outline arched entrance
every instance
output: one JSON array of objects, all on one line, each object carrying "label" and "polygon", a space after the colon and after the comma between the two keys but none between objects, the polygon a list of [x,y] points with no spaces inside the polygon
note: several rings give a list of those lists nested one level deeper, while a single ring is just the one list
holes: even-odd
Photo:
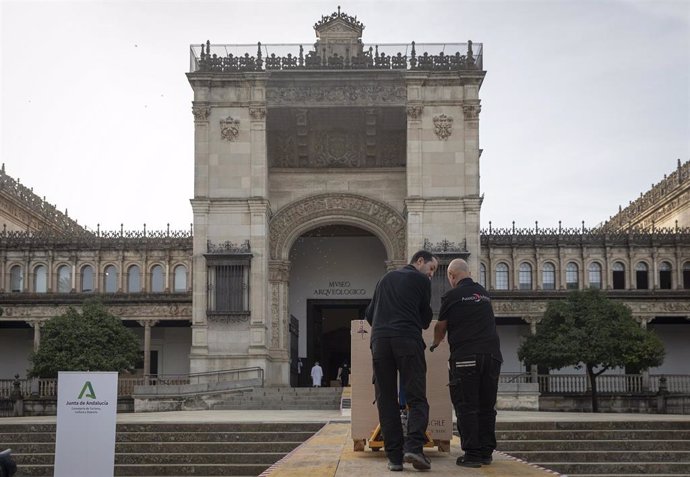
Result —
[{"label": "arched entrance", "polygon": [[[352,319],[360,319],[377,281],[386,270],[404,264],[406,224],[401,214],[386,204],[362,196],[350,194],[322,194],[300,200],[281,209],[270,222],[270,252],[269,270],[271,297],[271,343],[274,348],[282,348],[289,356],[291,364],[291,384],[308,384],[309,371],[315,360],[320,361],[324,370],[326,384],[335,378],[338,366],[349,359],[349,324]],[[302,357],[301,378],[297,379],[298,357]],[[299,330],[298,344],[292,343],[295,328]]]}]

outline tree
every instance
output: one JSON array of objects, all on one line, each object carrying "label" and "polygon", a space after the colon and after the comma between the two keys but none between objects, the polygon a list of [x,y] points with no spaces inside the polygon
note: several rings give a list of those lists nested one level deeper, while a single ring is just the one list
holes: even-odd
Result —
[{"label": "tree", "polygon": [[103,304],[96,300],[88,300],[83,303],[81,313],[71,306],[65,314],[55,317],[47,321],[43,329],[39,349],[30,356],[32,367],[29,371],[29,376],[38,377],[57,377],[58,371],[116,371],[120,372],[134,369],[135,365],[139,360],[139,338],[123,325],[120,319],[108,313]]},{"label": "tree", "polygon": [[665,352],[662,341],[654,333],[642,328],[633,320],[631,310],[622,303],[610,300],[597,290],[575,291],[564,300],[549,303],[543,318],[536,328],[536,334],[528,337],[518,349],[518,357],[523,361],[556,369],[573,366],[579,369],[584,365],[591,387],[592,411],[598,413],[596,377],[611,368],[624,366],[634,369],[642,370],[652,366],[659,366],[663,361]]}]

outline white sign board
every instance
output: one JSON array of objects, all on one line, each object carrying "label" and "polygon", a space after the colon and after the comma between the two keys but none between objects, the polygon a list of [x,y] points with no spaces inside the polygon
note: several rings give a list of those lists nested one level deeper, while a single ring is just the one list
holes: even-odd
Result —
[{"label": "white sign board", "polygon": [[54,477],[112,477],[114,473],[118,372],[58,372],[57,425],[54,472]]}]

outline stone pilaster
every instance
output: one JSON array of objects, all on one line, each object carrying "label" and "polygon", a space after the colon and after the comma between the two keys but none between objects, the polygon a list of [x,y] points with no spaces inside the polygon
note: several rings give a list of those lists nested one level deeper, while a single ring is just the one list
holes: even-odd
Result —
[{"label": "stone pilaster", "polygon": [[288,339],[289,313],[288,303],[290,262],[282,260],[269,260],[269,267],[270,311],[270,326],[267,334],[270,338],[267,340],[272,354],[275,358],[288,360],[288,347],[287,343]]}]

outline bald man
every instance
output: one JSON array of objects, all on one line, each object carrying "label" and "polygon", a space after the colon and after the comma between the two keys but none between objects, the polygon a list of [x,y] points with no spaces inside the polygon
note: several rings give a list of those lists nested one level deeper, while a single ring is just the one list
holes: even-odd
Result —
[{"label": "bald man", "polygon": [[451,400],[455,409],[464,455],[457,458],[456,465],[475,468],[492,463],[492,454],[496,447],[495,427],[496,417],[495,405],[502,358],[491,300],[486,290],[471,278],[467,262],[461,259],[455,259],[448,265],[447,278],[452,288],[443,295],[438,320],[434,330],[434,340],[431,351],[437,346],[447,334],[450,347],[450,380],[449,387]]}]

